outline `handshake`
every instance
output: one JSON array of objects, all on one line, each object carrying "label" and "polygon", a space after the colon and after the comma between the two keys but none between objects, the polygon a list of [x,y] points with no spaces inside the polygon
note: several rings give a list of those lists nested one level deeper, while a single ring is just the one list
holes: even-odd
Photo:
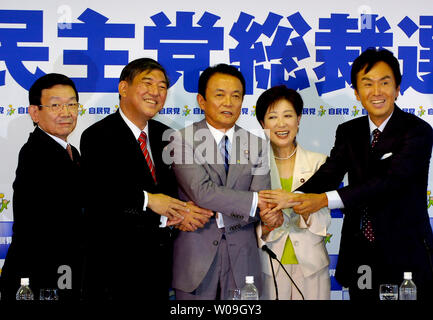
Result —
[{"label": "handshake", "polygon": [[294,212],[300,215],[307,221],[310,214],[328,205],[328,201],[326,193],[318,194],[293,193],[280,189],[274,190],[263,190],[259,192],[259,201],[258,205],[260,210],[260,216],[263,224],[271,228],[276,228],[281,226],[284,220],[283,216],[282,209],[293,208]]},{"label": "handshake", "polygon": [[[258,206],[260,210],[260,216],[263,223],[271,228],[276,228],[282,225],[284,220],[282,210],[288,208],[293,208],[294,212],[302,216],[307,221],[310,214],[328,205],[328,200],[325,193],[316,194],[293,193],[280,189],[274,190],[263,190],[259,192]],[[163,194],[154,194],[148,193],[148,207],[156,213],[168,217],[167,226],[174,226],[182,231],[194,231],[204,226],[214,214],[211,210],[200,208],[191,201],[187,202],[182,201]]]},{"label": "handshake", "polygon": [[168,218],[166,226],[174,226],[182,231],[194,231],[199,228],[203,228],[204,226],[214,214],[211,210],[200,208],[191,201],[187,202],[182,201],[164,194],[154,194],[148,193],[148,207],[156,213]]}]

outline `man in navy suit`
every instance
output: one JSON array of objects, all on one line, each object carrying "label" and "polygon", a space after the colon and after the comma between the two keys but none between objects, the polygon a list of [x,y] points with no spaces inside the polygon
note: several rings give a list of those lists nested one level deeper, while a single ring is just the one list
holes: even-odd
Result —
[{"label": "man in navy suit", "polygon": [[163,228],[159,225],[170,225],[182,223],[182,230],[194,230],[207,222],[211,213],[195,206],[177,199],[177,188],[175,177],[170,166],[164,163],[162,157],[163,150],[169,141],[164,141],[164,136],[168,136],[171,129],[163,124],[152,119],[162,108],[166,100],[169,83],[164,68],[153,59],[143,58],[130,62],[122,71],[119,82],[120,109],[91,126],[83,132],[80,145],[86,186],[89,197],[86,206],[86,220],[88,239],[87,260],[85,282],[86,299],[95,300],[167,300],[171,278],[171,244],[174,233],[170,228]]},{"label": "man in navy suit", "polygon": [[66,141],[76,125],[79,107],[78,100],[78,93],[72,80],[61,74],[52,73],[43,76],[34,82],[29,91],[29,113],[36,127],[20,151],[13,189],[13,207],[14,221],[12,242],[7,254],[0,281],[3,300],[13,300],[20,285],[20,278],[28,278],[36,300],[39,295],[39,290],[44,288],[59,289],[59,300],[78,299],[80,294],[81,262],[81,233],[82,205],[80,201],[80,156],[77,150]]},{"label": "man in navy suit", "polygon": [[[342,124],[337,128],[335,144],[325,164],[298,190],[314,194],[295,195],[292,201],[302,201],[294,209],[297,213],[304,214],[316,211],[322,207],[343,208],[344,215],[339,256],[335,276],[341,285],[348,287],[351,299],[379,299],[378,288],[380,284],[391,283],[399,285],[402,281],[404,272],[412,272],[413,279],[418,288],[418,299],[424,300],[431,299],[433,294],[433,274],[432,259],[433,237],[428,215],[426,197],[429,165],[432,149],[433,136],[431,126],[427,123],[414,115],[403,112],[395,104],[400,88],[401,76],[398,60],[386,49],[377,50],[373,48],[365,51],[353,62],[351,73],[351,78],[356,97],[367,111],[369,116],[360,117]],[[348,176],[348,185],[336,190],[346,172]]]}]

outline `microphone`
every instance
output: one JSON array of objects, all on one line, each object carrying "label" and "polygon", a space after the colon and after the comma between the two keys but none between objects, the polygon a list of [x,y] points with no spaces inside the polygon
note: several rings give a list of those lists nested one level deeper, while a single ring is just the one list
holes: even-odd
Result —
[{"label": "microphone", "polygon": [[[296,284],[287,271],[284,267],[284,266],[273,251],[266,246],[268,245],[264,245],[260,248],[264,251],[268,253],[269,257],[277,261],[283,269],[288,277],[295,287],[300,294],[303,300],[305,300],[305,299],[302,293]],[[277,286],[272,263],[270,260],[273,274],[275,287],[276,289],[276,294],[277,292]],[[278,293],[277,295],[277,301],[278,299]]]},{"label": "microphone", "polygon": [[273,252],[265,245],[263,245],[262,248],[263,251],[267,252],[269,256],[269,260],[271,267],[274,284],[276,297],[276,300],[279,300],[278,292],[278,288],[275,275],[272,259],[277,259],[277,258],[274,252]]}]

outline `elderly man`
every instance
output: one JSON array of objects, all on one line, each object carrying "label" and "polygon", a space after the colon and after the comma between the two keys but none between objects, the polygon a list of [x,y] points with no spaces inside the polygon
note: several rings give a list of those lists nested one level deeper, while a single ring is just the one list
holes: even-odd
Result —
[{"label": "elderly man", "polygon": [[14,184],[13,207],[14,221],[12,242],[8,251],[0,280],[2,292],[2,299],[9,300],[15,299],[15,295],[20,285],[20,278],[29,278],[31,287],[37,299],[41,288],[58,289],[60,300],[78,299],[80,294],[81,260],[80,255],[82,206],[78,195],[80,191],[80,156],[77,150],[66,141],[76,125],[78,112],[78,93],[72,80],[61,74],[52,73],[44,76],[35,81],[29,91],[29,113],[36,127],[20,151]]}]

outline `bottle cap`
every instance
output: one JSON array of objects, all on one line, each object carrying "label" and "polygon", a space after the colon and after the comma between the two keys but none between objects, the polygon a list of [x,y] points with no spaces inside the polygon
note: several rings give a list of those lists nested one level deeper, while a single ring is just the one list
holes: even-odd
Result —
[{"label": "bottle cap", "polygon": [[251,284],[254,283],[254,276],[246,276],[246,282],[247,284]]},{"label": "bottle cap", "polygon": [[20,282],[21,286],[28,286],[29,284],[29,278],[21,278],[21,281]]},{"label": "bottle cap", "polygon": [[404,280],[411,280],[412,278],[412,272],[404,272]]}]

